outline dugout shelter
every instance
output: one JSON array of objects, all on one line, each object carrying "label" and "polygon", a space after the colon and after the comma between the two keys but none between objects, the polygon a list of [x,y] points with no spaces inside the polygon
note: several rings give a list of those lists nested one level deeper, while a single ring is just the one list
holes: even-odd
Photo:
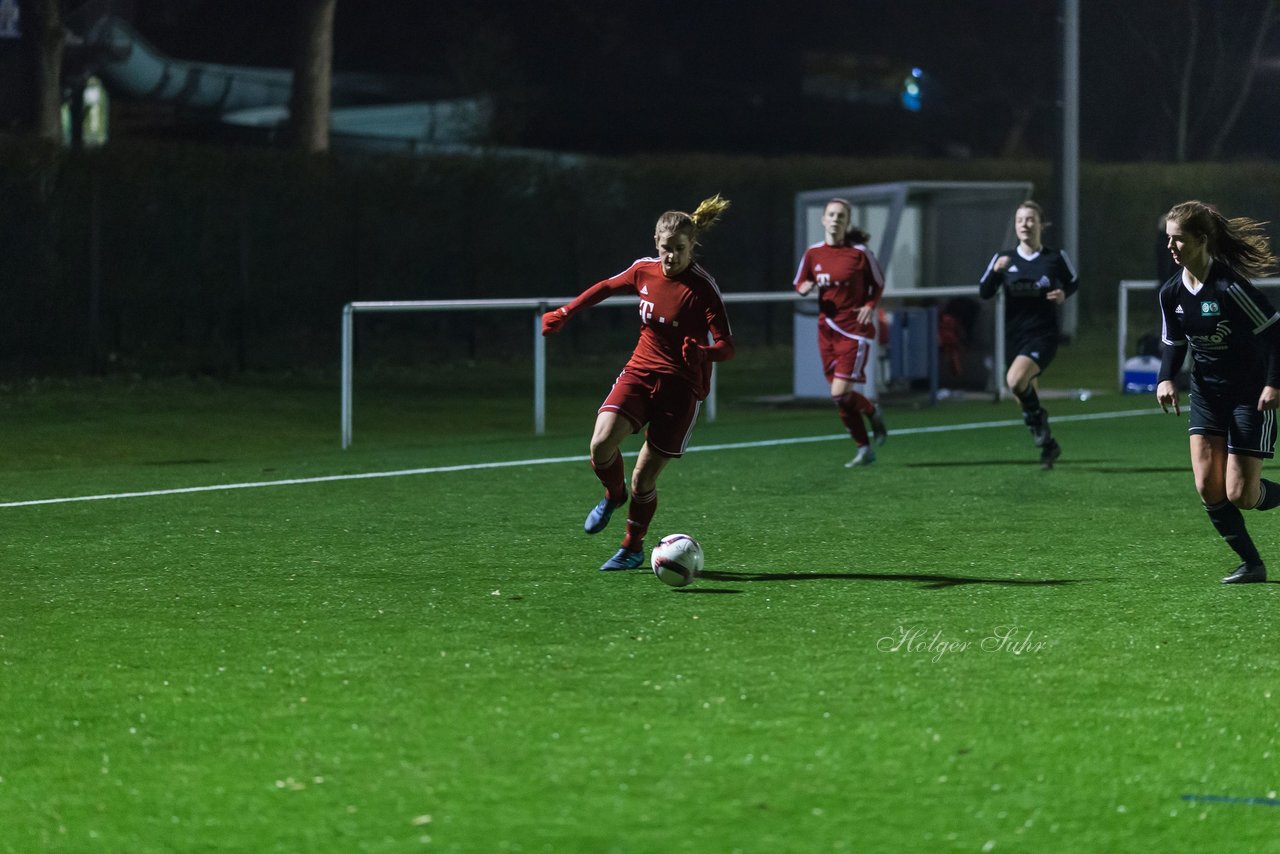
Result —
[{"label": "dugout shelter", "polygon": [[[938,381],[936,309],[950,299],[977,299],[977,283],[994,253],[1015,244],[1013,224],[1017,204],[1032,197],[1033,183],[1025,181],[995,182],[914,181],[808,190],[795,194],[795,270],[808,247],[823,240],[821,218],[828,200],[841,197],[852,204],[852,222],[872,235],[869,244],[884,270],[886,287],[881,304],[889,318],[888,354],[877,346],[873,354],[874,376],[868,378],[882,388],[931,373],[931,390],[936,396]],[[794,395],[798,398],[829,398],[829,390],[819,363],[815,330],[817,311],[816,299],[797,301],[794,318]],[[972,326],[974,352],[982,352],[988,390],[999,387],[991,367],[998,364],[993,301],[984,301]]]}]

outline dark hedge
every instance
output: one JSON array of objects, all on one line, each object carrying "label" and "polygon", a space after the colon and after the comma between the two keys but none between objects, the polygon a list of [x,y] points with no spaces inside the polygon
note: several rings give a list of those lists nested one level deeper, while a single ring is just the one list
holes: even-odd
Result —
[{"label": "dark hedge", "polygon": [[[114,371],[233,373],[244,370],[331,369],[337,362],[340,307],[350,300],[569,296],[652,251],[652,223],[667,208],[690,210],[703,198],[718,191],[735,203],[722,224],[706,236],[702,255],[725,292],[788,288],[794,268],[792,201],[798,190],[908,180],[1030,180],[1052,218],[1057,204],[1050,165],[1038,162],[668,156],[611,159],[510,152],[468,156],[302,159],[281,150],[205,147],[175,143],[117,143],[95,152],[54,152],[12,140],[0,146],[0,273],[6,309],[0,317],[0,375],[13,376]],[[1173,203],[1193,196],[1217,202],[1227,213],[1269,219],[1280,192],[1280,165],[1246,163],[1203,165],[1082,165],[1080,258],[1080,322],[1114,323],[1116,281],[1153,276],[1157,216]],[[361,320],[362,359],[445,360],[526,349],[528,316],[446,314]],[[742,342],[790,340],[790,314],[783,307],[734,309],[735,330]],[[630,319],[614,311],[608,325],[627,325]],[[574,337],[583,348],[592,344],[587,332]]]}]

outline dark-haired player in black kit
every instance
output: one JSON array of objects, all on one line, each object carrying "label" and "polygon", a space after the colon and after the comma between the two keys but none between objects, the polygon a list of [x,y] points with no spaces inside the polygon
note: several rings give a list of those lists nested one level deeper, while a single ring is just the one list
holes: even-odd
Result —
[{"label": "dark-haired player in black kit", "polygon": [[1051,432],[1047,412],[1039,403],[1037,378],[1051,363],[1056,353],[1060,335],[1058,307],[1078,289],[1078,277],[1066,253],[1043,245],[1041,239],[1044,226],[1043,211],[1035,201],[1025,201],[1015,211],[1015,231],[1019,241],[1018,247],[995,254],[980,280],[980,295],[984,300],[993,297],[1003,285],[1006,293],[1006,351],[1010,359],[1006,377],[1007,386],[1020,403],[1024,419],[1040,452],[1041,469],[1050,469],[1061,454],[1061,448]]},{"label": "dark-haired player in black kit", "polygon": [[1259,222],[1243,217],[1228,220],[1213,207],[1194,200],[1173,207],[1167,215],[1166,232],[1171,255],[1182,267],[1158,292],[1164,352],[1155,395],[1163,410],[1180,414],[1175,377],[1190,347],[1192,358],[1189,429],[1191,458],[1197,491],[1216,530],[1242,560],[1234,572],[1221,580],[1228,584],[1266,581],[1266,568],[1245,526],[1242,509],[1268,510],[1280,505],[1280,485],[1260,478],[1264,460],[1274,457],[1276,412],[1280,399],[1280,315],[1246,277],[1266,276],[1277,264]]}]

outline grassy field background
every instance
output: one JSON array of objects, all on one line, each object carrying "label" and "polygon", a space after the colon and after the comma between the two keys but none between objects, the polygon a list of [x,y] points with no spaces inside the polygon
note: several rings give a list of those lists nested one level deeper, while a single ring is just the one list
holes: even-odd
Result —
[{"label": "grassy field background", "polygon": [[[1217,580],[1235,564],[1197,504],[1187,462],[1185,419],[1159,415],[1152,400],[1114,394],[1114,355],[1081,344],[1064,350],[1049,385],[1095,388],[1094,396],[1049,403],[1065,453],[1056,470],[1043,473],[1013,404],[973,400],[925,407],[904,399],[887,410],[892,436],[875,467],[844,470],[851,448],[827,408],[764,406],[755,397],[786,392],[790,363],[776,353],[747,354],[723,373],[721,418],[697,429],[694,451],[664,473],[654,535],[687,530],[704,543],[708,571],[692,588],[672,591],[645,572],[598,574],[622,532],[618,522],[595,538],[580,530],[599,488],[582,460],[594,409],[618,366],[605,359],[553,372],[547,435],[532,436],[527,381],[508,365],[458,365],[431,378],[387,370],[360,376],[355,447],[338,450],[337,383],[324,376],[160,380],[129,379],[17,382],[1,390],[0,577],[0,851],[158,851],[1258,851],[1273,848],[1277,818],[1275,584],[1224,589]],[[299,483],[35,504],[23,502],[289,480]],[[1280,516],[1246,516],[1264,555],[1275,555]]]}]

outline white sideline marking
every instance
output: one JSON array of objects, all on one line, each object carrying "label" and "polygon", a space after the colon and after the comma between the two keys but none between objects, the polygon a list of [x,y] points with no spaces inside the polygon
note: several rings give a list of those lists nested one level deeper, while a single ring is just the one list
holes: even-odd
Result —
[{"label": "white sideline marking", "polygon": [[[588,456],[571,456],[455,465],[376,472],[187,487],[105,494],[4,502],[0,502],[0,508],[8,508],[90,501],[99,501],[257,488],[421,475],[586,461]],[[840,434],[707,445],[688,448],[688,453],[778,446],[840,440],[848,440],[848,434]],[[899,429],[891,432],[893,437],[1022,425],[1022,420],[1006,420]],[[1146,409],[1079,415],[1055,416],[1054,423],[1099,420],[1155,414],[1157,410]],[[636,456],[635,451],[623,456]]]}]

